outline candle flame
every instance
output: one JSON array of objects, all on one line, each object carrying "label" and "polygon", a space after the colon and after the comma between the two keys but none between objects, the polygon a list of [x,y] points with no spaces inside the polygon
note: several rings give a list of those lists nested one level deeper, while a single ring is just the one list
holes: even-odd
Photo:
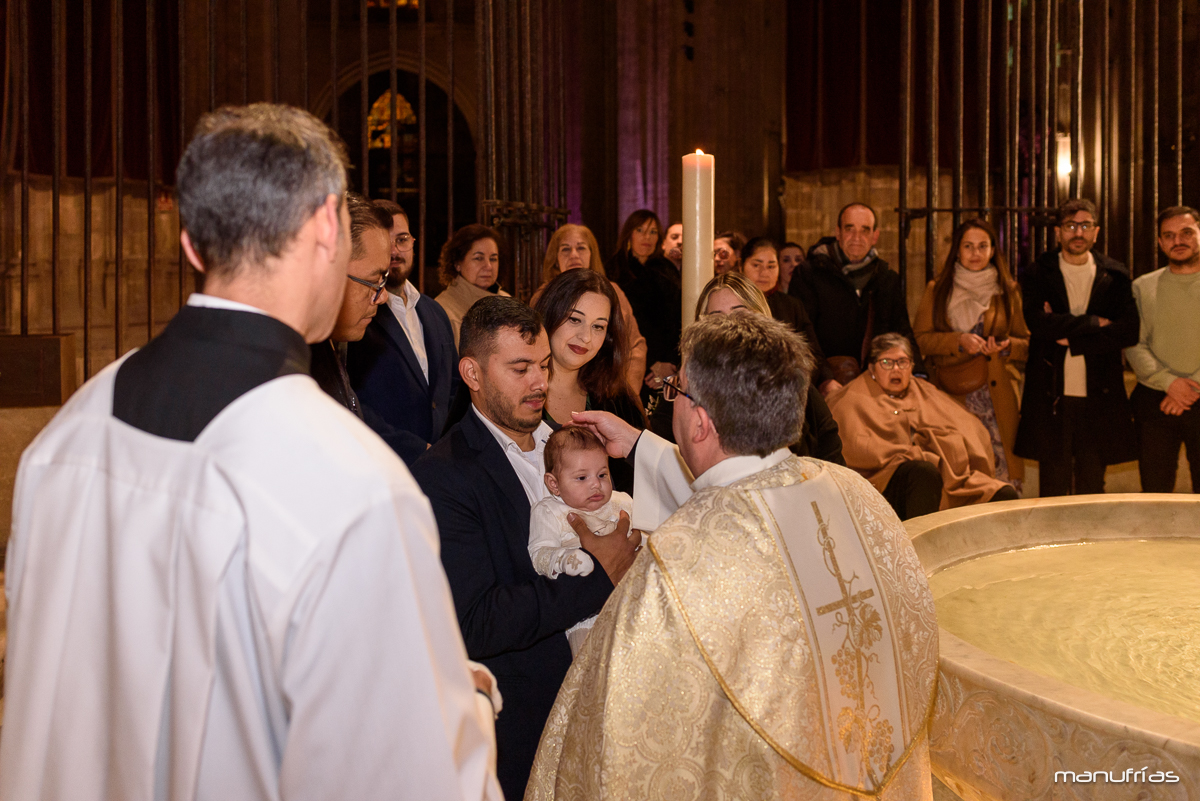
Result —
[{"label": "candle flame", "polygon": [[698,148],[696,151],[696,154],[699,155],[703,155],[703,151],[702,150]]}]

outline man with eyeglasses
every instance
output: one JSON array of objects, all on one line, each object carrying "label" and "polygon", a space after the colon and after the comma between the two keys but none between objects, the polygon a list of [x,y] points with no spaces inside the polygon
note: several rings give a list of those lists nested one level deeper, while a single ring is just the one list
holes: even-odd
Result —
[{"label": "man with eyeglasses", "polygon": [[1144,492],[1174,492],[1181,444],[1185,446],[1190,469],[1192,493],[1200,492],[1200,315],[1200,212],[1193,208],[1180,206],[1164,209],[1157,217],[1158,245],[1168,259],[1167,266],[1138,277],[1133,284],[1133,294],[1142,320],[1136,344],[1124,352],[1139,381],[1131,397],[1137,431],[1141,485]]},{"label": "man with eyeglasses", "polygon": [[[362,404],[351,385],[342,353],[346,343],[360,340],[379,307],[387,298],[386,284],[389,273],[389,254],[388,217],[367,199],[354,193],[347,193],[347,206],[350,218],[351,250],[346,277],[350,283],[346,288],[336,321],[329,339],[312,345],[311,374],[320,387],[360,418],[365,419]],[[386,437],[387,431],[376,431]]]},{"label": "man with eyeglasses", "polygon": [[451,324],[442,306],[419,292],[410,279],[415,261],[415,239],[410,232],[407,215],[399,205],[385,199],[373,202],[390,222],[390,269],[386,302],[380,305],[362,338],[348,346],[346,363],[351,385],[362,402],[395,432],[388,440],[409,466],[441,437],[461,382],[457,368],[457,356]]},{"label": "man with eyeglasses", "polygon": [[1024,313],[1031,334],[1020,418],[1014,448],[1015,455],[1039,461],[1038,493],[1041,497],[1104,493],[1106,466],[1137,458],[1134,429],[1123,379],[1122,349],[1137,342],[1138,312],[1132,296],[1130,275],[1125,265],[1093,249],[1100,229],[1092,201],[1081,198],[1066,201],[1058,208],[1056,234],[1060,248],[1043,253],[1021,277]]}]

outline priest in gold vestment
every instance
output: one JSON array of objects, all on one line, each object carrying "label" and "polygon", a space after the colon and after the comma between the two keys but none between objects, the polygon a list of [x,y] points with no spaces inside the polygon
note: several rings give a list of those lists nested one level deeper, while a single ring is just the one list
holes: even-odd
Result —
[{"label": "priest in gold vestment", "polygon": [[786,448],[799,437],[811,358],[802,339],[779,322],[743,312],[704,318],[684,332],[682,369],[664,393],[675,398],[673,428],[679,448],[599,412],[575,416],[604,438],[613,457],[632,453],[636,466],[634,525],[654,533],[604,608],[564,683],[544,731],[525,798],[529,801],[625,799],[932,799],[926,732],[936,683],[937,633],[934,606],[923,570],[896,515],[873,487],[851,470],[791,454]]}]

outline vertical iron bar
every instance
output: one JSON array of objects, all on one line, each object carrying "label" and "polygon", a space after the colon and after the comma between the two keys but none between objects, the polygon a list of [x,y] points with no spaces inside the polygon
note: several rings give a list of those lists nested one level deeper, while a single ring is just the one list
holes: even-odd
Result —
[{"label": "vertical iron bar", "polygon": [[[485,106],[487,110],[487,143],[488,147],[487,162],[487,197],[493,199],[498,197],[497,169],[498,163],[497,128],[496,68],[499,61],[496,56],[495,45],[495,13],[494,0],[481,0],[485,7],[486,45],[486,55]],[[490,221],[481,216],[481,220],[490,225]]]},{"label": "vertical iron bar", "polygon": [[147,130],[147,249],[146,284],[147,343],[154,337],[154,315],[153,311],[156,238],[155,224],[157,191],[156,157],[156,91],[157,87],[155,17],[155,0],[146,0],[147,96],[146,120]]},{"label": "vertical iron bar", "polygon": [[[558,148],[558,191],[557,204],[560,209],[565,209],[567,205],[566,127],[565,122],[565,84],[563,39],[565,32],[563,5],[556,3],[552,5],[556,10],[556,45],[557,107],[559,138]],[[567,222],[565,215],[559,220],[560,224]]]},{"label": "vertical iron bar", "polygon": [[[1019,203],[1020,150],[1019,144],[1020,138],[1021,54],[1021,44],[1022,40],[1020,4],[1021,0],[1009,0],[1012,18],[1011,97],[1010,135],[1009,148],[1011,152],[1010,193],[1010,205],[1016,207]],[[1012,211],[1011,241],[1007,250],[1011,266],[1015,267],[1018,260],[1021,237],[1021,218],[1018,212]]]},{"label": "vertical iron bar", "polygon": [[[523,78],[522,83],[523,105],[521,138],[524,144],[523,173],[524,199],[527,204],[536,203],[534,191],[535,166],[533,93],[532,89],[534,69],[531,22],[531,0],[521,0],[521,10],[522,24],[520,32],[522,40],[521,45],[523,60],[521,71]],[[532,231],[522,225],[518,233],[521,253],[516,265],[514,280],[515,294],[522,299],[529,299],[534,288],[531,284],[529,249],[531,242]]]},{"label": "vertical iron bar", "polygon": [[[868,62],[867,51],[868,47],[867,0],[859,0],[859,92],[858,163],[863,167],[867,166],[868,106],[867,83]],[[962,0],[958,0],[960,8]]]},{"label": "vertical iron bar", "polygon": [[369,174],[369,155],[370,135],[368,122],[369,110],[368,79],[368,59],[369,55],[368,38],[367,0],[360,0],[360,23],[359,27],[360,45],[360,115],[361,138],[360,191],[364,197],[370,197]]},{"label": "vertical iron bar", "polygon": [[63,143],[63,126],[64,112],[62,107],[65,99],[64,67],[61,61],[65,58],[64,47],[61,41],[63,21],[63,0],[51,0],[52,34],[51,48],[52,60],[52,106],[53,128],[52,217],[51,293],[52,334],[59,334],[59,284],[61,216],[60,209]]},{"label": "vertical iron bar", "polygon": [[281,102],[280,91],[280,64],[281,54],[279,34],[279,10],[278,6],[279,0],[269,0],[270,6],[269,10],[272,28],[272,101],[276,103]]},{"label": "vertical iron bar", "polygon": [[1102,119],[1100,200],[1101,225],[1100,234],[1106,251],[1112,253],[1111,241],[1107,232],[1113,221],[1110,203],[1114,178],[1112,171],[1112,152],[1117,142],[1118,134],[1113,130],[1111,85],[1110,12],[1109,0],[1103,0],[1101,12],[1103,17],[1102,26],[1103,33],[1101,81],[1102,101],[1101,109]]},{"label": "vertical iron bar", "polygon": [[[1045,208],[1051,206],[1057,192],[1057,152],[1058,40],[1057,26],[1058,16],[1055,10],[1060,0],[1046,0],[1044,16],[1045,38],[1043,45],[1043,81],[1042,144],[1041,157],[1038,162],[1038,172],[1042,174],[1041,183],[1042,193],[1038,203]],[[1042,217],[1039,227],[1035,251],[1040,252],[1047,248],[1050,229]]]},{"label": "vertical iron bar", "polygon": [[[1150,211],[1152,216],[1156,216],[1159,209],[1160,127],[1159,55],[1160,33],[1160,0],[1152,0],[1149,4],[1150,8],[1151,42],[1151,124]],[[1148,238],[1148,270],[1156,269],[1158,260],[1157,236]]]},{"label": "vertical iron bar", "polygon": [[490,168],[489,160],[488,127],[486,123],[489,113],[485,87],[486,75],[489,65],[486,58],[485,42],[486,34],[484,1],[475,2],[474,11],[476,69],[476,96],[477,100],[476,129],[476,219],[483,220],[483,200],[489,197],[487,193],[487,172]]},{"label": "vertical iron bar", "polygon": [[123,2],[113,2],[113,27],[111,32],[114,58],[114,92],[113,117],[115,130],[114,138],[115,214],[115,247],[114,338],[114,358],[119,358],[122,354],[123,335],[122,320],[122,290],[124,285],[123,260],[124,207],[123,203],[124,175],[123,145],[124,133],[123,117],[124,101]]},{"label": "vertical iron bar", "polygon": [[[531,173],[533,190],[530,201],[539,204],[544,204],[546,199],[544,185],[544,163],[546,140],[543,108],[544,94],[543,89],[545,72],[542,59],[544,36],[542,25],[542,8],[545,0],[533,0],[530,18],[526,21],[526,27],[529,65],[528,69],[529,79],[533,89],[530,119],[530,145],[533,156]],[[535,283],[529,290],[537,288]]]},{"label": "vertical iron bar", "polygon": [[214,110],[216,106],[216,37],[215,33],[216,19],[215,0],[208,0],[207,19],[208,68],[209,76],[209,111]]},{"label": "vertical iron bar", "polygon": [[899,275],[902,297],[907,297],[906,291],[908,267],[907,262],[907,245],[909,225],[908,189],[911,153],[912,105],[912,80],[913,0],[902,0],[901,13],[901,81],[900,102],[901,108],[899,177],[898,194],[898,259]]},{"label": "vertical iron bar", "polygon": [[[178,5],[178,60],[179,82],[178,90],[179,118],[179,146],[178,153],[182,154],[187,142],[186,120],[187,116],[186,87],[186,46],[187,32],[185,6],[182,0]],[[185,272],[189,267],[181,244],[178,250],[178,267],[177,274],[178,306],[182,307],[185,302]],[[85,362],[85,377],[87,371]]]},{"label": "vertical iron bar", "polygon": [[510,161],[508,143],[509,116],[508,102],[509,94],[507,90],[509,70],[508,59],[508,27],[507,0],[494,0],[499,24],[490,26],[497,46],[495,58],[493,62],[497,67],[492,93],[498,106],[495,128],[498,136],[497,147],[493,160],[497,167],[497,191],[491,199],[509,199],[509,175]]},{"label": "vertical iron bar", "polygon": [[[1031,4],[1030,13],[1029,118],[1029,201],[1027,205],[1037,209],[1044,205],[1045,184],[1048,179],[1044,167],[1045,149],[1045,132],[1048,127],[1050,83],[1049,56],[1049,24],[1043,24],[1036,4],[1039,0],[1028,0]],[[1026,226],[1029,233],[1028,249],[1031,257],[1040,244],[1042,231],[1036,212],[1027,218]],[[1046,11],[1054,0],[1042,0]],[[1043,36],[1039,40],[1039,30]]]},{"label": "vertical iron bar", "polygon": [[1004,244],[1006,253],[1012,253],[1016,239],[1013,230],[1013,214],[1011,210],[1014,205],[1012,191],[1012,174],[1013,170],[1011,142],[1009,138],[1012,130],[1012,76],[1014,60],[1012,49],[1012,0],[1001,0],[1002,5],[1002,85],[1004,105],[1004,134],[1001,138],[1003,155],[1003,200],[1005,209],[1002,215],[1004,234]]},{"label": "vertical iron bar", "polygon": [[1175,163],[1176,205],[1183,205],[1183,83],[1184,79],[1183,50],[1183,0],[1177,0],[1175,26],[1175,69],[1176,73],[1175,88],[1176,122],[1176,132],[1174,148],[1175,152]]},{"label": "vertical iron bar", "polygon": [[1082,97],[1084,48],[1084,0],[1077,0],[1076,5],[1074,46],[1074,62],[1072,66],[1071,89],[1071,113],[1070,144],[1072,169],[1070,175],[1070,198],[1082,196],[1085,175],[1083,154],[1082,127],[1083,106]]},{"label": "vertical iron bar", "polygon": [[84,3],[83,15],[84,105],[84,163],[83,186],[83,348],[84,380],[91,378],[91,343],[92,233],[92,162],[93,130],[93,20],[91,3]]},{"label": "vertical iron bar", "polygon": [[390,198],[393,203],[397,202],[398,177],[398,118],[397,49],[397,29],[396,4],[392,1],[388,4],[389,48],[389,83],[390,93],[389,142]]},{"label": "vertical iron bar", "polygon": [[21,180],[21,230],[20,235],[21,249],[20,296],[20,331],[22,336],[29,335],[29,226],[30,222],[29,203],[29,156],[30,144],[29,107],[29,34],[28,30],[29,0],[20,0],[19,36],[21,55],[21,129],[22,157]]},{"label": "vertical iron bar", "polygon": [[427,102],[426,80],[427,76],[426,28],[427,5],[424,1],[418,4],[418,97],[419,101],[418,120],[418,204],[419,229],[418,236],[418,272],[419,290],[423,293],[425,289],[426,223],[427,177],[427,126],[426,122]]},{"label": "vertical iron bar", "polygon": [[927,149],[928,157],[926,199],[927,209],[925,247],[925,281],[932,280],[934,271],[936,236],[936,208],[938,204],[939,187],[938,120],[938,65],[940,60],[939,35],[939,0],[929,0],[927,10],[926,63],[927,73]]},{"label": "vertical iron bar", "polygon": [[1137,110],[1136,63],[1136,24],[1137,4],[1132,0],[1128,1],[1128,51],[1129,125],[1128,140],[1129,150],[1127,159],[1129,166],[1127,192],[1127,228],[1126,259],[1131,275],[1135,276],[1140,275],[1142,271],[1137,270],[1134,262],[1135,246],[1136,202],[1135,203],[1137,159],[1137,136],[1139,117]]},{"label": "vertical iron bar", "polygon": [[249,102],[249,66],[248,61],[249,57],[248,42],[248,23],[247,4],[249,0],[240,0],[239,8],[241,65],[242,71],[241,80],[243,105]]},{"label": "vertical iron bar", "polygon": [[824,166],[824,67],[823,63],[824,55],[824,0],[815,0],[816,60],[816,99],[815,140],[816,168],[821,170]]},{"label": "vertical iron bar", "polygon": [[338,48],[339,0],[330,0],[330,18],[331,90],[332,94],[331,109],[331,126],[335,133],[339,133],[339,91],[338,68]]},{"label": "vertical iron bar", "polygon": [[[1029,61],[1027,69],[1028,87],[1028,170],[1029,178],[1026,187],[1028,201],[1025,205],[1031,209],[1041,205],[1041,197],[1038,193],[1038,177],[1044,179],[1044,174],[1040,167],[1040,153],[1037,148],[1038,132],[1038,94],[1037,87],[1038,35],[1038,2],[1048,3],[1052,0],[1029,0],[1029,45],[1027,49]],[[1035,233],[1036,217],[1032,211],[1025,212],[1024,229],[1026,233],[1024,260],[1018,261],[1015,269],[1019,272],[1026,260],[1031,262],[1035,252],[1037,237]]]},{"label": "vertical iron bar", "polygon": [[[964,69],[964,39],[965,35],[964,12],[964,0],[954,0],[953,21],[955,32],[953,75],[953,89],[955,145],[952,178],[953,226],[956,230],[961,221],[963,203],[963,151],[964,147],[963,138],[964,101],[963,95]],[[984,205],[981,201],[975,205]]]},{"label": "vertical iron bar", "polygon": [[454,35],[454,0],[446,0],[446,40],[448,81],[447,104],[447,221],[448,239],[454,232],[454,149],[455,137],[454,122],[456,106],[455,98]]},{"label": "vertical iron bar", "polygon": [[990,195],[990,171],[989,167],[990,153],[990,108],[991,16],[991,0],[979,0],[978,10],[979,16],[978,38],[979,78],[978,104],[979,126],[979,206],[983,207],[982,217],[989,219],[991,202]]},{"label": "vertical iron bar", "polygon": [[300,67],[302,83],[302,106],[305,110],[309,110],[309,85],[308,62],[308,0],[299,0],[299,21]]}]

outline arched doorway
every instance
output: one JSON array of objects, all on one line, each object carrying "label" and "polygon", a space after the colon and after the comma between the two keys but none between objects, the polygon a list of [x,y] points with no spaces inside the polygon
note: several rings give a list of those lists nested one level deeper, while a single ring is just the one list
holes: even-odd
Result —
[{"label": "arched doorway", "polygon": [[[438,285],[436,274],[437,257],[451,230],[476,220],[476,151],[466,119],[458,107],[454,109],[454,164],[453,185],[454,211],[452,220],[449,212],[447,118],[448,96],[442,88],[432,82],[426,81],[426,191],[423,276],[425,292],[436,293]],[[361,193],[364,187],[361,141],[364,124],[371,138],[366,168],[368,194],[373,198],[390,198],[391,182],[390,130],[388,124],[390,81],[385,69],[368,76],[368,116],[364,121],[361,108],[360,82],[345,87],[338,99],[338,132],[347,144],[352,166],[349,185]],[[404,70],[397,70],[397,201],[408,213],[413,234],[418,236],[419,214],[418,75]],[[412,279],[420,285],[416,274]]]}]

